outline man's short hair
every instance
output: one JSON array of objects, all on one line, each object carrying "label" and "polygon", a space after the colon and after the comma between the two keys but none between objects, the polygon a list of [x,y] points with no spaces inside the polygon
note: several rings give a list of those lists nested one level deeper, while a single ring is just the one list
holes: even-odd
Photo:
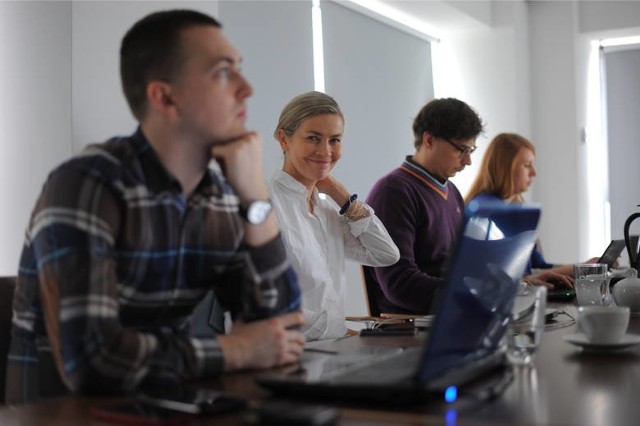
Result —
[{"label": "man's short hair", "polygon": [[427,132],[433,136],[443,138],[450,140],[463,140],[477,137],[483,130],[483,124],[481,119],[477,113],[467,104],[455,98],[444,98],[430,101],[420,110],[413,123],[414,145],[417,149],[421,146],[423,134]]},{"label": "man's short hair", "polygon": [[147,105],[146,89],[150,82],[156,80],[171,82],[176,78],[183,60],[183,50],[180,45],[182,31],[197,26],[213,26],[221,29],[221,25],[215,18],[199,12],[188,10],[169,10],[150,14],[135,23],[129,30],[123,38],[120,50],[120,69],[123,91],[133,115],[140,121],[145,116]]}]

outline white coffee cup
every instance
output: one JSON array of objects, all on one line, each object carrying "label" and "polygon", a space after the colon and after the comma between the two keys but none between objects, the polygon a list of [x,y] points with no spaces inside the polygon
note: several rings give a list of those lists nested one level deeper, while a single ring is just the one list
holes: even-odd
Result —
[{"label": "white coffee cup", "polygon": [[619,342],[625,334],[628,327],[630,315],[630,311],[628,307],[603,306],[582,306],[578,308],[578,326],[586,336],[588,341],[595,344],[611,344]]}]

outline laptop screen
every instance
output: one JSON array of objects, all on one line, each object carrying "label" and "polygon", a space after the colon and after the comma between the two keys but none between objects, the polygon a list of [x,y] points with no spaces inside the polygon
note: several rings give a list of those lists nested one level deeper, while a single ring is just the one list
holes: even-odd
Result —
[{"label": "laptop screen", "polygon": [[504,334],[519,282],[525,272],[535,241],[540,209],[536,206],[475,203],[471,202],[466,210],[466,220],[449,266],[446,283],[441,296],[436,316],[422,360],[419,372],[422,381],[427,381],[453,368],[466,364],[495,351]]}]

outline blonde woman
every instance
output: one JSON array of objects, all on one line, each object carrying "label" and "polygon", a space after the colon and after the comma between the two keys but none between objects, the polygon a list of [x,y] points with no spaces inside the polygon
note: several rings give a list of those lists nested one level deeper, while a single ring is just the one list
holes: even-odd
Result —
[{"label": "blonde woman", "polygon": [[[302,292],[302,310],[305,317],[305,337],[309,340],[341,337],[347,333],[345,321],[345,259],[369,266],[386,266],[395,263],[399,257],[398,249],[372,209],[330,174],[342,156],[344,117],[336,101],[329,95],[313,91],[294,97],[283,109],[274,134],[284,154],[283,168],[275,173],[269,184],[271,198],[294,269],[297,273]],[[319,197],[319,193],[327,194],[325,199]]]}]

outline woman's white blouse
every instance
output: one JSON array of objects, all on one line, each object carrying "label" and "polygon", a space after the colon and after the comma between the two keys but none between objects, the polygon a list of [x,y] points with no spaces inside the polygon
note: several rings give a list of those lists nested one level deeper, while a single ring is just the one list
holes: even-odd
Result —
[{"label": "woman's white blouse", "polygon": [[[307,188],[284,171],[278,169],[269,183],[270,195],[285,243],[302,291],[302,309],[306,322],[304,329],[306,340],[311,340],[340,337],[346,334],[345,313],[345,258],[369,266],[387,266],[395,263],[399,258],[399,251],[383,225],[367,204],[366,208],[373,213],[368,217],[354,222],[339,214],[340,207],[330,199],[320,199],[316,189],[312,196],[314,214],[309,213],[307,203]],[[363,285],[360,283],[350,283],[350,285]]]}]

